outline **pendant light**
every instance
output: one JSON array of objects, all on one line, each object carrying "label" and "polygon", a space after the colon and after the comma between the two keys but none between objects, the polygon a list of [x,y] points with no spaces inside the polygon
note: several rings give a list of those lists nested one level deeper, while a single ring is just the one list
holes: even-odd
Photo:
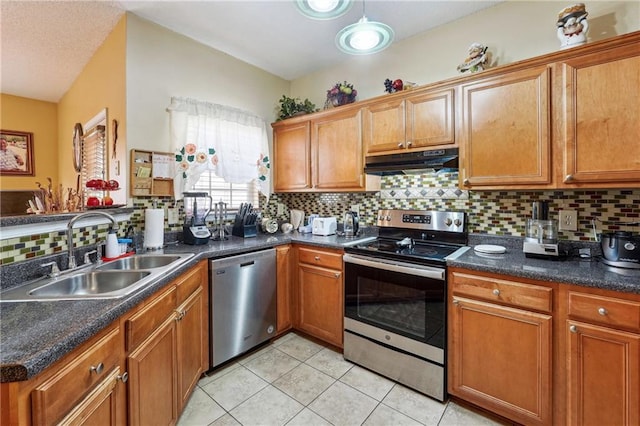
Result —
[{"label": "pendant light", "polygon": [[365,14],[365,6],[363,1],[363,16],[359,21],[344,28],[337,34],[335,39],[337,47],[344,53],[355,55],[363,55],[376,53],[385,49],[392,43],[394,36],[394,31],[387,25],[383,23],[368,20]]},{"label": "pendant light", "polygon": [[326,20],[335,18],[343,15],[349,11],[353,4],[353,0],[296,0],[295,2],[299,12],[307,17],[318,20]]}]

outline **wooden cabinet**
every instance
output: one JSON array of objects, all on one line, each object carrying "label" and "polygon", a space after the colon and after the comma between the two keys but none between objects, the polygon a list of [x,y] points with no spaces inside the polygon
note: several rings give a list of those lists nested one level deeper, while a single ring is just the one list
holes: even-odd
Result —
[{"label": "wooden cabinet", "polygon": [[462,169],[460,174],[464,188],[486,188],[510,186],[533,187],[546,187],[552,184],[551,155],[551,136],[550,115],[551,93],[550,83],[551,71],[545,64],[536,67],[526,68],[485,78],[474,79],[462,85],[461,124]]},{"label": "wooden cabinet", "polygon": [[566,299],[568,316],[565,325],[567,348],[566,352],[568,424],[575,425],[600,425],[605,424],[628,425],[636,425],[640,423],[640,333],[640,301],[626,300],[619,298],[587,293],[582,289],[568,291]]},{"label": "wooden cabinet", "polygon": [[130,195],[135,197],[142,196],[173,196],[174,192],[172,173],[175,160],[175,154],[162,152],[147,151],[132,149],[130,160]]},{"label": "wooden cabinet", "polygon": [[363,153],[360,108],[346,107],[337,110],[314,114],[312,118],[296,118],[272,124],[274,131],[274,191],[279,192],[303,192],[308,191],[339,192],[375,190],[379,189],[379,177],[364,175],[364,157]]},{"label": "wooden cabinet", "polygon": [[640,180],[640,111],[638,95],[640,91],[640,42],[633,43],[611,48],[605,51],[586,54],[563,61],[558,66],[559,76],[562,80],[561,94],[562,98],[559,108],[562,125],[559,137],[562,147],[562,174],[558,180],[566,187],[584,186],[593,187],[620,185],[624,187],[631,183],[637,186]]},{"label": "wooden cabinet", "polygon": [[450,272],[449,307],[449,319],[448,392],[484,408],[521,423],[528,424],[550,424],[552,420],[552,315],[552,289],[487,275],[468,274],[451,268]]},{"label": "wooden cabinet", "polygon": [[297,251],[297,280],[296,284],[297,304],[296,327],[305,332],[324,341],[339,347],[343,347],[343,287],[342,250],[321,249],[309,246],[298,246]]},{"label": "wooden cabinet", "polygon": [[276,246],[276,267],[277,289],[277,333],[281,334],[292,327],[292,289],[292,254],[291,245]]},{"label": "wooden cabinet", "polygon": [[441,88],[419,89],[416,93],[404,94],[388,100],[371,103],[363,108],[364,120],[364,138],[366,150],[366,155],[377,155],[439,147],[455,146],[455,113],[454,108],[455,88]]},{"label": "wooden cabinet", "polygon": [[274,192],[287,191],[300,191],[307,190],[312,188],[311,174],[311,164],[310,121],[303,121],[290,124],[286,123],[274,123],[273,149],[274,157],[273,168],[274,178]]}]

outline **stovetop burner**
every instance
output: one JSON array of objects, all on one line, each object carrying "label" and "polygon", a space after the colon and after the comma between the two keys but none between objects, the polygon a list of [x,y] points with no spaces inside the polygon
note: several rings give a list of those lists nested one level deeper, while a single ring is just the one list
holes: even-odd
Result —
[{"label": "stovetop burner", "polygon": [[401,256],[405,256],[428,259],[442,259],[456,251],[460,247],[439,244],[435,243],[414,242],[410,245],[400,244],[402,240],[379,238],[375,240],[367,243],[355,245],[356,249],[389,254],[395,254]]}]

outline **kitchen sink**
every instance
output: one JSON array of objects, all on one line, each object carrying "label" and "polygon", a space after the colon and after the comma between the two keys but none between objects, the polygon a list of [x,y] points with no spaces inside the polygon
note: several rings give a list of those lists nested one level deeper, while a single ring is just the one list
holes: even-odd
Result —
[{"label": "kitchen sink", "polygon": [[0,292],[0,302],[29,301],[46,301],[92,299],[107,299],[123,297],[165,276],[175,268],[193,257],[193,252],[184,254],[142,254],[114,260],[98,265],[87,265],[72,271],[63,271],[59,276],[41,278]]},{"label": "kitchen sink", "polygon": [[183,258],[185,256],[177,255],[167,255],[162,254],[158,255],[136,255],[108,262],[95,268],[98,270],[130,270],[153,269],[169,265]]},{"label": "kitchen sink", "polygon": [[125,290],[132,285],[138,282],[152,273],[146,271],[92,271],[59,279],[29,291],[28,294],[32,296],[67,297],[90,295],[95,295],[118,292]]}]

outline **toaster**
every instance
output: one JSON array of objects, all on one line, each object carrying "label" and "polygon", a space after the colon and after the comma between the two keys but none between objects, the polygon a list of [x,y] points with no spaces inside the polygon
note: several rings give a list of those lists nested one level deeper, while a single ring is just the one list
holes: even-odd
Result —
[{"label": "toaster", "polygon": [[332,235],[336,233],[337,225],[337,221],[335,217],[318,217],[313,220],[312,227],[312,234],[315,235],[325,236]]}]

